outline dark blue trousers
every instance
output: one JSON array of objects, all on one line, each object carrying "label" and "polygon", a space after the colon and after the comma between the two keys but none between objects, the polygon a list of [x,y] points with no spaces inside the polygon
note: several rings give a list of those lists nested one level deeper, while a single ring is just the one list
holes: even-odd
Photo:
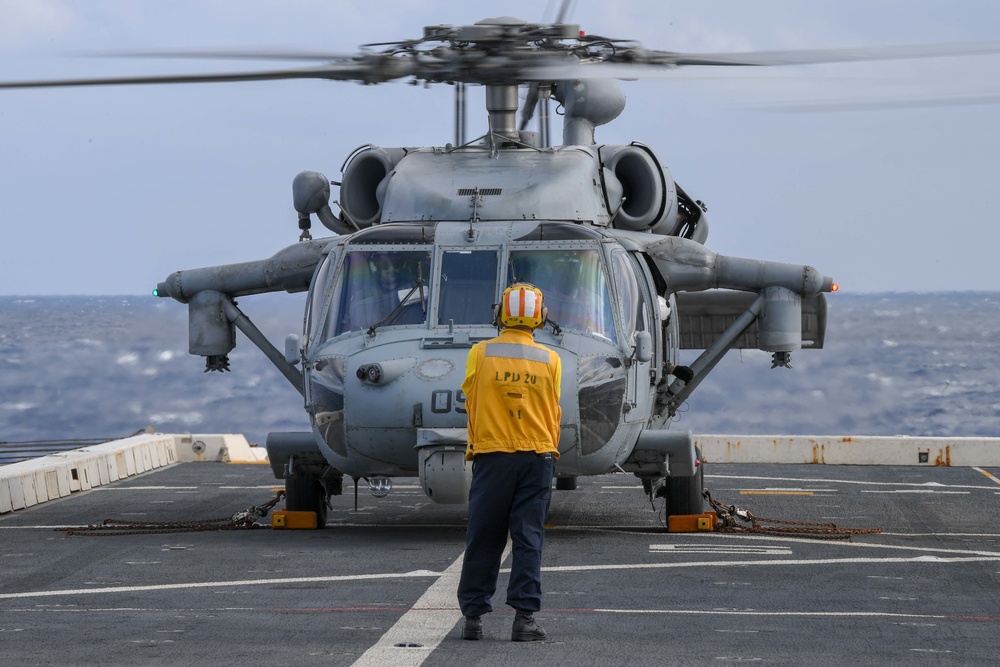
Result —
[{"label": "dark blue trousers", "polygon": [[481,454],[475,457],[469,499],[467,544],[458,592],[460,606],[464,616],[478,616],[493,611],[491,599],[496,589],[502,554],[509,534],[512,541],[512,569],[509,580],[506,603],[517,610],[535,612],[541,608],[541,561],[544,537],[544,522],[550,501],[554,462],[551,455],[541,455],[531,452]]}]

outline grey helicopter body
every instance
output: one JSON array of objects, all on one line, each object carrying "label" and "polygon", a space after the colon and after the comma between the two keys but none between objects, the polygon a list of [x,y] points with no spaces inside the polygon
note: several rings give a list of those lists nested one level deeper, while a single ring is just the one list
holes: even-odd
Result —
[{"label": "grey helicopter body", "polygon": [[[809,267],[719,257],[701,245],[708,231],[705,211],[681,194],[649,148],[636,144],[623,146],[578,145],[539,149],[517,139],[495,148],[478,144],[459,149],[360,149],[346,167],[341,187],[343,214],[332,226],[361,221],[365,228],[329,239],[305,239],[263,262],[178,272],[159,285],[157,292],[189,303],[192,353],[207,357],[210,368],[221,369],[235,343],[234,326],[249,326],[231,299],[270,290],[310,290],[303,337],[290,339],[286,355],[270,355],[303,396],[314,429],[310,434],[280,433],[269,436],[267,449],[276,472],[318,499],[317,479],[339,490],[341,475],[368,479],[375,490],[388,488],[384,478],[418,475],[425,492],[437,502],[464,502],[467,488],[464,397],[460,390],[470,345],[496,335],[492,306],[505,286],[515,280],[529,280],[543,289],[551,321],[535,338],[558,351],[563,361],[563,425],[557,473],[564,479],[622,469],[643,476],[651,486],[668,475],[689,479],[697,470],[691,433],[668,431],[669,418],[699,378],[668,382],[681,342],[682,320],[703,336],[722,333],[714,319],[737,316],[732,303],[685,297],[702,314],[675,318],[676,293],[722,287],[747,290],[754,300],[736,307],[767,318],[756,335],[745,335],[746,321],[735,324],[742,335],[701,359],[705,371],[728,349],[755,338],[761,348],[782,355],[802,346],[803,296],[807,302],[806,344],[820,343],[823,324],[822,292],[831,282]],[[322,189],[327,179],[306,172],[297,180],[301,200],[316,199],[308,188]],[[404,282],[380,285],[380,261],[406,273]],[[623,211],[629,194],[644,205]],[[686,231],[692,238],[647,230]]]},{"label": "grey helicopter body", "polygon": [[[626,98],[616,78],[660,76],[679,66],[762,66],[1000,52],[998,44],[714,54],[689,54],[647,50],[633,43],[583,34],[575,24],[541,25],[502,16],[469,26],[427,26],[423,37],[355,55],[192,52],[142,53],[146,56],[321,59],[326,64],[307,68],[225,73],[0,83],[5,88],[316,78],[377,84],[402,78],[456,87],[456,141],[440,147],[360,147],[347,156],[339,183],[311,170],[294,177],[292,190],[301,239],[266,259],[174,272],[153,293],[188,304],[190,353],[206,358],[206,371],[226,371],[238,328],[300,393],[312,427],[309,431],[270,433],[266,444],[274,474],[286,483],[288,509],[315,511],[323,526],[330,496],[342,493],[344,478],[367,481],[376,496],[390,492],[392,478],[415,477],[434,502],[465,503],[471,472],[465,456],[467,422],[461,388],[468,352],[475,343],[495,336],[494,306],[506,285],[530,281],[543,291],[550,318],[534,337],[560,355],[563,367],[557,488],[574,489],[576,477],[620,471],[638,476],[650,497],[665,497],[667,515],[700,513],[702,469],[691,432],[669,428],[678,409],[731,348],[754,348],[772,353],[772,367],[790,367],[791,352],[824,346],[826,295],[838,287],[813,267],[718,255],[708,248],[707,207],[680,188],[655,150],[639,142],[613,146],[597,142],[596,130],[622,113]],[[282,351],[268,341],[239,306],[244,297],[279,291],[309,293],[301,332],[287,337]],[[485,85],[486,133],[466,142],[464,98],[466,85]],[[563,125],[561,145],[549,145],[548,100],[559,102]],[[333,235],[313,239],[311,220],[318,219]],[[681,349],[702,351],[691,364],[678,366]],[[537,108],[541,110],[539,132],[526,129]],[[331,207],[331,185],[338,185],[337,214]],[[510,382],[532,382],[515,373]]]},{"label": "grey helicopter body", "polygon": [[[465,461],[466,418],[461,387],[470,346],[496,335],[492,306],[509,283],[524,280],[542,288],[551,321],[535,337],[561,354],[563,417],[556,485],[572,489],[577,476],[623,471],[640,476],[648,493],[667,496],[669,515],[700,512],[700,462],[690,432],[667,429],[676,409],[729,348],[750,346],[773,352],[776,365],[788,365],[788,354],[804,346],[821,347],[825,325],[824,295],[834,284],[811,267],[719,256],[703,246],[708,234],[706,207],[677,186],[663,162],[645,144],[605,145],[595,143],[595,128],[616,118],[625,106],[619,83],[600,79],[556,81],[548,91],[563,107],[563,145],[543,146],[538,133],[517,129],[518,85],[509,83],[485,84],[489,132],[476,141],[433,148],[359,147],[346,161],[340,183],[339,216],[329,208],[330,180],[315,172],[302,172],[292,186],[304,238],[265,261],[173,273],[155,291],[189,304],[191,353],[206,357],[209,370],[226,370],[238,327],[254,340],[301,393],[312,425],[311,433],[270,433],[266,444],[275,475],[286,480],[290,508],[323,512],[328,494],[342,492],[344,477],[367,480],[374,494],[388,493],[393,477],[418,477],[426,494],[436,502],[465,502],[471,473]],[[289,336],[283,355],[267,343],[235,305],[234,298],[267,291],[310,291],[302,336]],[[707,348],[683,379],[672,376],[680,348]],[[308,230],[313,214],[338,236],[314,240]],[[525,24],[505,17],[482,25],[482,30],[521,30]]]}]

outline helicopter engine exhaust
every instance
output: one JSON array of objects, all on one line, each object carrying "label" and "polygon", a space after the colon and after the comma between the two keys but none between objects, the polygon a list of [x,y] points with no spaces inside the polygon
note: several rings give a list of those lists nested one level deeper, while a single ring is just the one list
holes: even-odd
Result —
[{"label": "helicopter engine exhaust", "polygon": [[[343,170],[343,177],[340,189],[340,207],[349,224],[360,230],[380,222],[388,177],[405,153],[401,148],[388,149],[367,145],[355,151]],[[337,228],[332,230],[342,234]]]},{"label": "helicopter engine exhaust", "polygon": [[677,190],[668,170],[660,164],[650,149],[639,142],[624,146],[602,146],[601,151],[609,208],[614,212],[613,227],[633,231],[651,231],[657,234],[670,234],[676,225],[677,213]]}]

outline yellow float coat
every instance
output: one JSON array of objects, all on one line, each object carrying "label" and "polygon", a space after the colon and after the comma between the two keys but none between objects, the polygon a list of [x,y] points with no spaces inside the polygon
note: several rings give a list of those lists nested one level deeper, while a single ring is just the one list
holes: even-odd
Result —
[{"label": "yellow float coat", "polygon": [[560,395],[561,379],[561,360],[557,353],[535,342],[530,332],[506,328],[495,338],[478,343],[470,350],[462,390],[465,394],[468,417],[468,441],[466,459],[471,460],[475,455],[492,452],[534,451],[540,453],[552,453],[557,459],[561,417]]}]

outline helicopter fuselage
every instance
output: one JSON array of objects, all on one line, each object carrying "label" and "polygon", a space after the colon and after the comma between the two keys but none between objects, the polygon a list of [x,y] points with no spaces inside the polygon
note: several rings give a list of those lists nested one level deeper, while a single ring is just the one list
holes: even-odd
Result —
[{"label": "helicopter fuselage", "polygon": [[[344,238],[332,244],[312,286],[304,349],[306,405],[324,456],[334,468],[352,477],[423,475],[420,466],[437,465],[436,458],[464,459],[466,417],[461,389],[468,352],[473,344],[496,335],[492,308],[503,288],[513,280],[533,282],[543,290],[552,323],[536,332],[536,340],[559,352],[563,365],[562,407],[563,414],[558,475],[597,475],[617,468],[628,458],[638,434],[651,418],[653,395],[670,342],[663,337],[655,291],[647,268],[605,231],[564,222],[482,221],[381,225]],[[632,341],[636,331],[649,331],[655,353],[643,362],[634,358]],[[407,273],[402,282],[382,283],[380,262]],[[511,380],[531,382],[530,376]]]},{"label": "helicopter fuselage", "polygon": [[[174,273],[156,291],[189,303],[190,352],[206,357],[208,370],[226,370],[239,327],[303,395],[312,433],[271,433],[266,441],[272,468],[289,490],[291,504],[323,511],[318,499],[341,491],[343,476],[368,480],[374,493],[391,488],[391,477],[418,477],[425,492],[437,502],[466,502],[471,467],[465,460],[467,417],[461,388],[470,347],[497,334],[493,307],[506,285],[526,281],[542,289],[550,320],[534,336],[561,356],[563,368],[561,438],[556,473],[562,480],[620,470],[637,474],[651,497],[675,480],[671,512],[700,507],[697,477],[698,459],[690,432],[667,429],[679,406],[731,347],[758,347],[775,353],[775,365],[787,365],[790,352],[810,343],[821,347],[825,318],[822,295],[833,283],[810,267],[720,256],[703,246],[708,232],[704,205],[689,198],[650,149],[637,143],[622,146],[578,145],[544,148],[503,135],[473,146],[416,149],[361,147],[349,157],[340,186],[339,217],[329,209],[329,180],[315,172],[302,172],[292,186],[304,238],[266,260]],[[309,290],[303,335],[287,340],[283,358],[233,303],[234,297],[268,291]],[[686,373],[674,373],[679,348],[706,349]],[[312,240],[308,220],[314,214],[339,236]],[[691,315],[674,314],[680,301]]]}]

